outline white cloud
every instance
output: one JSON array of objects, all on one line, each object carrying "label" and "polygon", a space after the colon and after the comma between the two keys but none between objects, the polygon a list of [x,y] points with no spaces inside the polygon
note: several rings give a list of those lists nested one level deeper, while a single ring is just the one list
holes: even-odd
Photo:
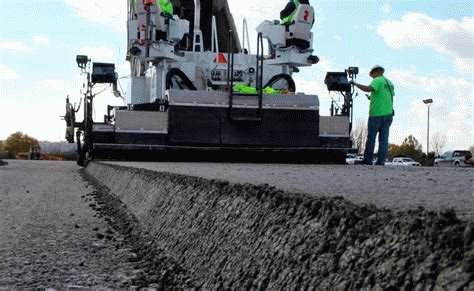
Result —
[{"label": "white cloud", "polygon": [[412,134],[425,143],[426,138],[427,106],[421,101],[426,98],[433,98],[434,102],[431,107],[431,133],[439,132],[448,136],[448,147],[455,148],[466,148],[474,144],[474,129],[471,124],[474,124],[474,86],[469,80],[440,75],[433,75],[425,76],[417,74],[416,70],[412,69],[392,70],[388,77],[398,86],[406,89],[411,92],[417,92],[417,95],[407,96],[396,96],[396,100],[402,98],[407,99],[408,108],[404,108],[396,107],[396,116],[395,121],[400,123],[397,128],[396,135],[392,138],[399,144],[408,134]]},{"label": "white cloud", "polygon": [[97,24],[105,25],[122,32],[126,30],[127,8],[127,4],[126,0],[103,0],[99,1],[95,0],[64,0],[65,3],[72,7],[78,16]]},{"label": "white cloud", "polygon": [[391,11],[392,7],[390,3],[386,3],[382,5],[382,11],[385,13],[389,13]]},{"label": "white cloud", "polygon": [[83,54],[86,55],[94,61],[103,62],[114,62],[115,60],[115,54],[113,49],[106,47],[87,47],[79,49],[79,54]]},{"label": "white cloud", "polygon": [[47,37],[40,35],[34,35],[32,38],[32,40],[33,44],[41,46],[47,46],[49,45],[49,41]]},{"label": "white cloud", "polygon": [[[65,97],[70,94],[71,103],[78,103],[81,99],[80,90],[82,87],[83,78],[78,72],[55,79],[49,79],[34,81],[19,86],[18,82],[6,81],[0,81],[0,99],[2,102],[0,109],[0,140],[4,139],[14,132],[21,131],[41,140],[58,141],[64,140],[65,126],[65,122],[59,118],[65,113]],[[123,105],[120,99],[114,97],[109,90],[108,90],[96,98],[94,112],[95,121],[101,122],[108,105]],[[78,121],[82,120],[82,111],[77,115]]]},{"label": "white cloud", "polygon": [[0,80],[14,80],[18,79],[18,73],[14,70],[5,65],[1,64],[0,65]]},{"label": "white cloud", "polygon": [[301,72],[293,76],[297,88],[297,92],[301,92],[310,95],[318,95],[320,104],[320,111],[321,115],[329,115],[329,110],[331,102],[331,98],[335,99],[342,102],[338,94],[328,92],[327,88],[324,82],[326,76],[326,72],[331,71],[335,71],[334,65],[332,61],[325,58],[324,57],[316,66],[300,68]]},{"label": "white cloud", "polygon": [[65,92],[67,91],[66,84],[64,80],[56,79],[52,79],[48,80],[43,80],[38,82],[38,87],[42,89],[52,89],[66,93]]},{"label": "white cloud", "polygon": [[297,92],[314,95],[318,95],[324,92],[327,92],[327,88],[324,85],[324,83],[316,80],[307,80],[300,78],[297,76],[294,77],[297,90]]},{"label": "white cloud", "polygon": [[[0,139],[5,138],[12,133],[17,131],[21,131],[41,140],[53,140],[58,141],[63,139],[64,133],[64,121],[60,120],[59,116],[64,114],[64,98],[68,91],[64,85],[58,87],[57,85],[63,82],[59,80],[45,80],[43,81],[34,81],[23,84],[19,86],[18,82],[5,82],[1,84],[2,91],[6,98],[0,98],[3,103],[0,109]],[[17,112],[22,112],[21,116]]]},{"label": "white cloud", "polygon": [[24,44],[23,42],[19,41],[0,41],[0,50],[7,50],[24,53],[28,53],[32,51],[32,49]]},{"label": "white cloud", "polygon": [[256,29],[259,24],[265,20],[279,20],[280,16],[279,15],[280,11],[284,8],[288,1],[286,0],[260,1],[250,0],[232,0],[228,1],[230,10],[234,18],[237,30],[242,41],[242,35],[243,19],[247,19],[252,53],[255,53],[257,37]]},{"label": "white cloud", "polygon": [[[230,0],[228,2],[230,10],[233,16],[240,39],[242,40],[243,19],[247,20],[252,53],[255,53],[256,49],[257,34],[256,29],[264,20],[280,20],[280,11],[285,7],[289,0],[265,0],[261,1],[249,0]],[[318,28],[318,35],[321,34],[322,26],[326,19],[322,9],[318,4],[311,0],[311,3],[315,10],[315,23],[313,27],[314,29]]]},{"label": "white cloud", "polygon": [[401,20],[393,21],[382,21],[378,28],[379,35],[383,37],[387,45],[392,48],[397,49],[416,47],[429,47],[442,54],[447,55],[452,58],[456,66],[459,70],[469,72],[474,66],[474,17],[466,17],[461,20],[456,20],[452,19],[442,20],[432,18],[424,14],[411,12],[404,15]]}]

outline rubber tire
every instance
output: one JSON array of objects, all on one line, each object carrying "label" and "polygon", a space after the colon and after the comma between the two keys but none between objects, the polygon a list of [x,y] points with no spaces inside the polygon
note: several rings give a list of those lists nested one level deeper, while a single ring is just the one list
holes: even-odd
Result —
[{"label": "rubber tire", "polygon": [[277,82],[278,80],[283,79],[287,82],[289,86],[288,90],[293,93],[296,92],[296,85],[293,79],[290,75],[286,74],[279,74],[272,77],[263,88],[270,87],[272,87],[273,83]]},{"label": "rubber tire", "polygon": [[197,90],[193,83],[192,82],[186,75],[184,72],[177,68],[171,68],[167,74],[166,79],[166,88],[167,90],[171,88],[172,78],[175,76],[177,76],[183,80],[185,86],[190,90],[195,91]]}]

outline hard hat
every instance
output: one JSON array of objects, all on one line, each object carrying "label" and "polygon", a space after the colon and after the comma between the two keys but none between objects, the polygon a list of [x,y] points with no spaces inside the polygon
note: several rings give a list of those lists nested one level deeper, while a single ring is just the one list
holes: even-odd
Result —
[{"label": "hard hat", "polygon": [[375,70],[382,70],[380,71],[385,72],[385,70],[382,66],[378,65],[376,65],[370,70],[369,74],[371,75]]}]

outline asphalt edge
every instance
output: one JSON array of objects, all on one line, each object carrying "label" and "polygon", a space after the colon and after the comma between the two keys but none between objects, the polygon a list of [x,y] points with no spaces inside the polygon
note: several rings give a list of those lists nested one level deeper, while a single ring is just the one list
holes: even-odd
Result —
[{"label": "asphalt edge", "polygon": [[139,289],[146,288],[143,290],[197,290],[190,275],[171,257],[163,250],[153,246],[153,239],[143,228],[135,216],[117,196],[110,192],[110,189],[90,174],[83,167],[79,171],[81,176],[93,190],[85,196],[91,196],[94,200],[96,204],[89,205],[94,210],[100,213],[109,226],[124,236],[125,242],[133,251],[137,256],[131,259],[146,271],[135,278],[129,284]]},{"label": "asphalt edge", "polygon": [[[194,276],[198,286],[211,289],[245,287],[258,289],[275,288],[308,288],[316,285],[319,289],[377,287],[447,287],[470,288],[474,277],[473,225],[458,219],[454,211],[434,212],[421,209],[412,211],[396,212],[386,209],[377,209],[374,205],[358,206],[340,197],[332,198],[316,198],[303,194],[288,193],[266,185],[239,185],[222,181],[93,162],[85,171],[123,203],[136,220],[135,227],[142,227],[154,237],[153,248],[163,249],[179,262]],[[398,270],[386,270],[380,273],[397,273],[398,279],[387,280],[391,275],[378,276],[379,266],[385,262],[371,263],[378,266],[374,270],[358,249],[368,249],[373,244],[390,250],[378,256],[384,256],[391,251],[388,239],[396,238],[398,232],[417,238],[426,250],[419,257],[404,261],[405,266],[397,266]],[[250,235],[242,240],[241,250],[233,255],[242,255],[252,247],[261,253],[239,258],[225,256],[219,263],[214,257],[216,252],[222,254],[234,247],[232,242],[220,237],[227,232],[239,232],[243,226],[229,223],[229,218],[240,220],[247,210],[259,217],[246,217],[254,222],[247,226],[247,230],[260,232],[257,237]],[[279,246],[286,249],[271,258],[272,249],[268,248],[282,236],[287,237],[292,231],[289,226],[299,228],[295,235],[300,241],[293,243],[288,241]],[[336,262],[331,270],[311,270],[311,263],[325,263],[317,257],[328,253],[332,254],[331,260]],[[204,218],[186,218],[187,214],[193,213],[193,204],[200,204],[205,209]],[[310,241],[316,238],[310,232],[319,229],[330,238],[321,242]],[[224,214],[217,209],[224,204],[241,217]],[[212,252],[198,240],[211,241],[217,239],[220,244],[212,244]],[[278,213],[277,217],[262,223],[267,218],[257,215],[260,210],[271,215]],[[433,270],[423,271],[434,259],[439,265]],[[217,229],[217,237],[204,223],[210,221]],[[349,271],[361,264],[366,266],[364,271]],[[267,233],[269,228],[281,229],[277,235]],[[207,264],[201,259],[207,255],[212,257]],[[392,242],[399,253],[403,247]],[[241,205],[254,207],[251,209],[242,209]],[[371,236],[379,237],[379,242],[372,240]],[[173,201],[177,196],[183,196],[181,200]],[[177,223],[184,216],[185,223]],[[252,246],[253,239],[260,245]],[[194,226],[202,233],[197,235]],[[180,227],[173,228],[175,222]],[[320,226],[314,229],[315,222]],[[454,275],[457,279],[448,279]]]}]

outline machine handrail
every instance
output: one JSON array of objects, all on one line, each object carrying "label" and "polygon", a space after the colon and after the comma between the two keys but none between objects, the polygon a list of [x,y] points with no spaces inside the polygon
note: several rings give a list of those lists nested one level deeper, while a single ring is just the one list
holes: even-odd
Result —
[{"label": "machine handrail", "polygon": [[[263,65],[264,57],[263,36],[260,32],[257,39],[256,72],[256,84],[257,94],[236,94],[233,89],[234,85],[234,42],[232,36],[232,29],[229,32],[229,39],[228,37],[229,47],[227,69],[227,87],[229,91],[229,106],[228,111],[229,119],[233,121],[258,122],[262,121],[263,109]],[[232,113],[234,106],[234,96],[254,96],[258,98],[258,103],[257,114],[256,118],[235,118]]]},{"label": "machine handrail", "polygon": [[231,112],[233,107],[233,101],[234,93],[233,95],[234,79],[233,77],[234,73],[234,41],[232,37],[232,29],[229,30],[228,39],[228,47],[229,51],[228,52],[227,73],[227,88],[229,92],[229,116],[231,116]]},{"label": "machine handrail", "polygon": [[256,79],[256,83],[258,98],[258,110],[257,114],[258,118],[262,118],[263,104],[263,66],[264,56],[263,37],[262,33],[258,33],[257,42],[257,58]]}]

